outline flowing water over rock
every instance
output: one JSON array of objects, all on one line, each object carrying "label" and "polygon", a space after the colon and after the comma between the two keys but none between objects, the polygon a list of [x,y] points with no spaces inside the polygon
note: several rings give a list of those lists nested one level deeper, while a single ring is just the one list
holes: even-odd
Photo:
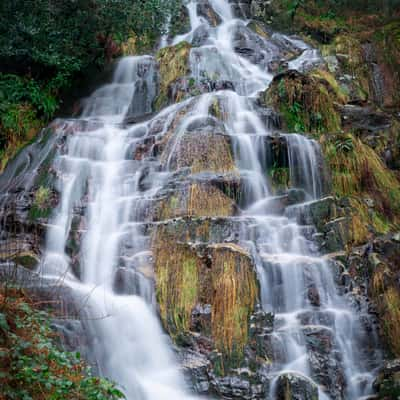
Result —
[{"label": "flowing water over rock", "polygon": [[[193,85],[205,88],[200,95],[190,97],[153,115],[153,105],[158,93],[157,61],[150,56],[124,58],[118,64],[112,82],[99,89],[86,101],[81,117],[75,120],[58,121],[56,129],[57,151],[52,168],[59,199],[47,229],[46,250],[39,270],[47,280],[62,280],[72,290],[86,318],[85,325],[89,341],[89,351],[100,372],[118,382],[130,400],[182,399],[191,397],[185,390],[185,382],[171,349],[171,342],[160,326],[155,299],[152,237],[164,221],[178,223],[182,217],[211,217],[211,225],[219,224],[224,227],[215,231],[206,251],[210,259],[220,250],[235,252],[255,264],[260,290],[260,310],[253,315],[273,315],[273,326],[262,325],[256,336],[265,360],[260,367],[263,389],[250,391],[239,382],[235,396],[224,392],[225,381],[217,381],[214,392],[232,398],[358,399],[370,393],[374,365],[368,361],[366,333],[348,297],[337,286],[337,264],[319,256],[312,223],[300,224],[326,193],[323,163],[318,144],[302,135],[279,133],[279,121],[271,111],[259,106],[256,95],[268,87],[276,70],[275,65],[285,58],[290,68],[305,69],[321,61],[319,54],[298,39],[274,33],[269,39],[252,31],[244,20],[235,18],[231,2],[223,0],[191,1],[187,5],[192,31],[171,40],[174,45],[184,40],[192,42],[189,59],[189,78]],[[207,307],[196,307],[196,319],[211,314]],[[208,383],[196,383],[195,389],[208,391]],[[190,251],[200,243],[196,234]],[[218,190],[218,206],[212,199]],[[221,246],[212,248],[213,240]]]}]

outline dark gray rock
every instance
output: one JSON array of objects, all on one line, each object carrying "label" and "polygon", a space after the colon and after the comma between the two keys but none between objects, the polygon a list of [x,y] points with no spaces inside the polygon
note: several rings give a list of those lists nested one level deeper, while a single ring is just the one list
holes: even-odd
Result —
[{"label": "dark gray rock", "polygon": [[396,359],[385,362],[377,378],[374,383],[374,389],[377,391],[379,400],[394,400],[400,398],[400,359]]},{"label": "dark gray rock", "polygon": [[312,381],[305,377],[301,375],[293,373],[286,373],[279,376],[276,382],[276,396],[277,400],[318,400],[318,387]]}]

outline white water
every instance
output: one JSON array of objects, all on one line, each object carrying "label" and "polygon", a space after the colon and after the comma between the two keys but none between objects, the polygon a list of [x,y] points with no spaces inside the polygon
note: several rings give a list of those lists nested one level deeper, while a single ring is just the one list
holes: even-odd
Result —
[{"label": "white water", "polygon": [[[97,90],[88,100],[81,119],[67,121],[60,129],[73,130],[56,160],[61,198],[47,235],[47,250],[42,266],[43,276],[61,278],[80,296],[86,296],[89,332],[93,340],[92,350],[101,372],[119,383],[130,400],[188,399],[183,380],[173,356],[168,338],[163,334],[155,312],[151,275],[150,246],[144,223],[153,198],[171,176],[173,156],[179,149],[180,141],[190,123],[208,116],[210,107],[216,99],[224,110],[222,125],[231,138],[237,167],[246,182],[244,219],[252,222],[251,231],[245,222],[239,239],[253,252],[261,285],[262,307],[276,315],[275,340],[285,356],[271,369],[270,380],[286,371],[293,371],[313,379],[303,331],[308,327],[327,329],[333,335],[336,349],[342,356],[340,367],[344,372],[348,389],[344,398],[355,399],[368,392],[370,377],[358,362],[353,332],[359,328],[356,317],[343,298],[338,295],[329,265],[311,250],[312,246],[293,217],[272,215],[269,204],[274,195],[266,174],[268,153],[264,139],[272,134],[257,113],[252,99],[270,84],[272,76],[264,66],[276,56],[279,45],[259,37],[264,64],[258,65],[234,51],[233,38],[239,28],[254,36],[245,26],[245,22],[234,18],[228,0],[213,0],[209,3],[224,21],[214,29],[196,12],[196,1],[192,0],[188,5],[192,31],[174,39],[174,43],[184,40],[192,41],[201,26],[207,31],[208,37],[202,46],[192,49],[190,56],[191,75],[199,83],[205,80],[230,81],[235,91],[224,90],[170,107],[148,122],[125,127],[121,125],[133,99],[133,116],[149,114],[156,91],[154,60],[150,56],[125,58],[118,65],[112,83]],[[318,145],[302,136],[286,135],[292,185],[303,188],[311,200],[320,197],[323,192],[318,161]],[[133,154],[157,122],[162,121],[158,139],[165,134],[179,111],[188,110],[168,145],[169,153],[160,172],[157,160],[133,160]],[[65,251],[74,213],[82,206],[82,247],[80,253],[81,280],[76,279],[71,269],[71,261]],[[115,292],[115,275],[122,265],[128,266],[136,282],[133,293],[118,296]],[[310,48],[296,38],[290,44],[305,52],[290,66],[302,68]],[[311,286],[316,288],[320,298],[318,313],[307,297],[307,289]],[[360,376],[367,378],[366,391],[360,390],[356,382]],[[139,188],[145,169],[149,169],[146,189]],[[329,327],[319,316],[332,315]],[[303,324],[299,320],[307,314],[310,322]],[[320,399],[329,398],[320,386]]]},{"label": "white water", "polygon": [[[114,75],[113,83],[96,91],[88,101],[81,120],[67,122],[63,129],[73,126],[75,132],[69,135],[66,144],[67,152],[56,159],[56,167],[60,177],[61,204],[56,212],[47,236],[47,251],[42,267],[43,274],[48,277],[64,277],[64,283],[72,288],[79,298],[86,297],[85,315],[93,341],[93,352],[101,372],[119,383],[128,399],[189,399],[183,390],[183,381],[169,347],[169,341],[163,333],[151,303],[152,293],[151,285],[140,271],[147,267],[148,257],[142,252],[148,248],[148,238],[142,235],[140,223],[136,221],[145,197],[151,195],[158,188],[152,188],[138,196],[138,183],[142,165],[126,157],[127,150],[138,141],[145,131],[139,125],[129,129],[119,127],[123,119],[139,81],[143,79],[136,72],[148,68],[145,77],[150,88],[156,86],[152,79],[153,61],[146,57],[132,57],[121,60]],[[85,224],[82,248],[80,254],[81,281],[76,280],[69,267],[70,261],[64,251],[75,207],[85,195],[88,203],[84,216]],[[117,265],[121,241],[129,242],[138,282],[136,295],[126,296],[116,295],[113,291],[113,281]],[[88,123],[89,128],[79,129],[82,122]]]}]

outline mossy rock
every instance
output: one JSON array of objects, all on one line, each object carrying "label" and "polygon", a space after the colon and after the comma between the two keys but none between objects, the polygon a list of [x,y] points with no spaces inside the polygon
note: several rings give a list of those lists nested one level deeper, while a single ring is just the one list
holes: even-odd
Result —
[{"label": "mossy rock", "polygon": [[236,211],[235,202],[228,197],[219,189],[209,184],[199,184],[195,183],[183,187],[169,193],[167,197],[161,201],[158,207],[157,220],[163,220],[180,217],[225,217],[234,215]]},{"label": "mossy rock", "polygon": [[335,79],[328,71],[315,71],[310,75],[304,75],[294,70],[290,70],[276,76],[273,80],[270,87],[261,95],[260,102],[266,106],[272,106],[282,114],[284,126],[289,132],[307,132],[314,133],[337,132],[341,130],[341,119],[336,104],[343,104],[347,101],[345,94],[341,92],[340,88]]},{"label": "mossy rock", "polygon": [[159,94],[155,101],[155,106],[157,110],[159,110],[172,102],[179,101],[181,98],[181,94],[177,93],[175,94],[173,99],[171,99],[171,89],[173,84],[180,78],[187,76],[190,70],[189,62],[189,58],[191,46],[188,42],[182,42],[176,45],[164,48],[157,53],[156,58],[159,65],[160,83]]},{"label": "mossy rock", "polygon": [[176,135],[171,138],[170,142],[161,158],[164,163],[168,162],[171,169],[190,168],[192,173],[208,172],[219,173],[223,173],[232,172],[236,170],[234,159],[232,153],[229,136],[213,132],[189,132],[179,136]]},{"label": "mossy rock", "polygon": [[376,31],[373,39],[374,47],[376,51],[379,65],[383,76],[384,92],[384,97],[382,100],[382,106],[397,110],[400,104],[400,95],[399,91],[400,81],[400,22],[397,18]]},{"label": "mossy rock", "polygon": [[232,244],[225,243],[210,246],[209,250],[212,263],[212,286],[213,290],[212,309],[212,332],[216,345],[217,349],[227,356],[228,365],[232,363],[239,363],[243,354],[244,348],[247,343],[249,334],[249,320],[258,297],[258,289],[257,279],[252,260],[248,252],[239,246]]},{"label": "mossy rock", "polygon": [[249,320],[259,295],[256,275],[251,257],[245,250],[234,244],[223,243],[206,246],[196,246],[177,241],[177,237],[169,230],[161,225],[155,232],[153,238],[153,249],[156,278],[156,289],[161,319],[166,329],[175,340],[197,328],[192,325],[192,313],[197,305],[204,306],[211,305],[211,326],[207,328],[201,328],[201,334],[209,336],[217,350],[222,353],[223,365],[227,368],[239,365],[242,359],[244,348],[248,340],[249,330]]},{"label": "mossy rock", "polygon": [[40,261],[38,255],[30,251],[23,251],[17,254],[16,254],[10,258],[12,262],[16,263],[16,264],[21,266],[30,270],[34,270],[36,268]]},{"label": "mossy rock", "polygon": [[[400,222],[400,183],[395,174],[385,166],[376,152],[370,147],[351,135],[323,135],[320,139],[325,157],[331,172],[333,193],[339,197],[351,197],[356,200],[351,204],[356,213],[353,213],[353,242],[359,243],[366,239],[369,222],[373,230],[379,233],[385,233],[392,227],[397,226]],[[372,212],[359,200],[365,198],[371,198],[374,204]]]}]

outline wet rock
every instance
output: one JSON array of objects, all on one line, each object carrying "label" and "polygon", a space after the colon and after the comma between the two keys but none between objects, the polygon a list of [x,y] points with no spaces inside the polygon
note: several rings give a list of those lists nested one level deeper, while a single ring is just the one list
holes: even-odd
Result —
[{"label": "wet rock", "polygon": [[310,202],[297,206],[292,207],[287,210],[287,214],[291,216],[296,216],[298,223],[305,225],[314,225],[319,231],[323,230],[327,222],[335,218],[336,214],[336,209],[335,202],[334,198],[329,196],[322,199]]},{"label": "wet rock", "polygon": [[273,314],[267,313],[261,309],[259,309],[251,316],[250,321],[250,335],[256,335],[264,333],[269,333],[273,331],[274,318]]},{"label": "wet rock", "polygon": [[349,228],[349,222],[347,218],[342,217],[328,222],[323,228],[324,240],[320,248],[323,252],[330,253],[340,251],[345,249],[346,245],[350,241]]},{"label": "wet rock", "polygon": [[156,58],[159,65],[160,83],[159,93],[155,101],[155,108],[158,110],[167,105],[178,101],[185,94],[173,87],[179,80],[185,78],[189,71],[189,57],[191,45],[185,41],[174,46],[167,47],[160,50],[157,54]]},{"label": "wet rock", "polygon": [[199,47],[205,44],[209,36],[209,32],[207,28],[203,25],[201,25],[193,32],[192,45],[194,47]]},{"label": "wet rock", "polygon": [[251,17],[250,7],[251,1],[249,0],[230,0],[229,3],[231,3],[231,6],[233,13],[236,17],[246,19]]},{"label": "wet rock", "polygon": [[276,382],[276,390],[277,400],[318,400],[318,387],[310,380],[304,376],[298,374],[292,373],[286,373],[279,376]]},{"label": "wet rock", "polygon": [[202,355],[201,353],[190,350],[186,350],[178,353],[178,356],[180,360],[180,364],[183,370],[184,375],[188,384],[189,388],[200,394],[208,394],[210,390],[210,383],[209,370],[211,366],[210,362],[205,355]]},{"label": "wet rock", "polygon": [[325,387],[328,392],[335,398],[342,398],[345,380],[343,374],[343,369],[340,363],[340,356],[335,348],[333,330],[322,326],[311,326],[309,327],[304,327],[303,331],[307,349],[309,356],[310,367],[317,382]]},{"label": "wet rock", "polygon": [[197,12],[198,16],[203,17],[211,26],[215,27],[221,23],[221,19],[219,15],[216,13],[207,0],[200,0],[197,4]]},{"label": "wet rock", "polygon": [[317,287],[314,285],[312,285],[312,286],[308,288],[307,295],[308,298],[310,302],[313,306],[319,307],[320,305],[320,296]]},{"label": "wet rock", "polygon": [[373,133],[381,131],[386,129],[390,127],[391,123],[390,116],[382,112],[376,111],[369,107],[362,107],[354,105],[346,105],[341,108],[341,112],[342,122],[344,127],[349,127],[353,130],[360,134],[365,133]]},{"label": "wet rock", "polygon": [[113,289],[115,293],[123,295],[136,295],[151,300],[152,294],[152,290],[154,275],[150,266],[146,270],[145,267],[141,267],[136,270],[125,268],[118,268],[114,276]]},{"label": "wet rock", "polygon": [[377,391],[379,400],[387,400],[398,399],[400,396],[400,359],[394,359],[396,360],[386,361],[378,376],[374,383],[374,389]]},{"label": "wet rock", "polygon": [[234,201],[227,196],[219,189],[212,185],[204,183],[196,183],[187,185],[185,184],[173,190],[168,191],[155,206],[156,209],[155,214],[155,220],[164,220],[179,217],[226,217],[236,214],[236,207]]},{"label": "wet rock", "polygon": [[235,52],[248,59],[253,63],[263,66],[265,68],[273,61],[277,61],[281,58],[280,49],[275,44],[270,41],[266,41],[261,38],[251,30],[244,26],[239,26],[235,34],[233,41],[233,45]]},{"label": "wet rock", "polygon": [[306,192],[302,189],[289,189],[287,193],[287,197],[288,205],[298,204],[299,203],[303,203],[306,199]]},{"label": "wet rock", "polygon": [[211,314],[212,310],[210,304],[203,305],[199,304],[192,310],[191,326],[191,330],[201,332],[205,332],[209,334],[211,331]]},{"label": "wet rock", "polygon": [[227,376],[222,378],[223,377],[214,377],[213,382],[212,382],[214,391],[220,396],[226,399],[241,399],[248,400],[264,398],[266,394],[264,385],[250,382],[253,380],[250,371],[246,370],[240,370],[238,375]]},{"label": "wet rock", "polygon": [[178,169],[187,167],[191,168],[192,173],[206,172],[223,173],[235,171],[236,167],[233,158],[229,136],[217,133],[209,133],[200,129],[199,131],[189,131],[180,137],[172,139],[161,156],[163,163],[168,163],[171,169]]}]

